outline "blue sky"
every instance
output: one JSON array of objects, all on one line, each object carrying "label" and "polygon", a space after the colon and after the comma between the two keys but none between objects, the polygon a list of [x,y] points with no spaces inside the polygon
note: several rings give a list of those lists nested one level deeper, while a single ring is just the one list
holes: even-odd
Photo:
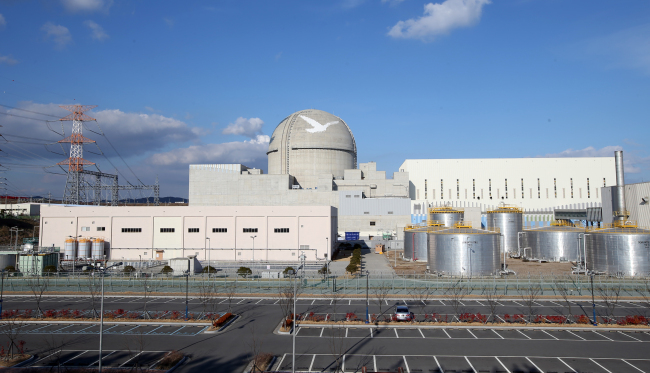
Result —
[{"label": "blue sky", "polygon": [[[99,106],[88,114],[99,120],[88,124],[85,135],[98,141],[99,148],[88,144],[84,158],[97,163],[103,172],[121,172],[122,178],[134,183],[136,179],[101,134],[97,124],[144,184],[160,176],[162,195],[187,196],[188,163],[241,163],[266,169],[267,138],[282,119],[299,109],[316,108],[340,116],[351,128],[357,141],[360,162],[377,161],[379,170],[395,171],[406,158],[468,158],[612,155],[615,149],[625,150],[627,183],[650,179],[650,156],[647,143],[650,113],[650,1],[491,0],[449,0],[436,2],[413,0],[252,1],[7,0],[0,3],[0,105],[0,125],[7,143],[1,145],[9,194],[61,196],[66,177],[44,172],[43,168],[66,158],[56,142],[61,139],[61,123],[44,122],[67,114],[57,106],[76,103]],[[64,122],[65,136],[70,133],[71,122]],[[48,171],[62,173],[61,169],[49,166]]]}]

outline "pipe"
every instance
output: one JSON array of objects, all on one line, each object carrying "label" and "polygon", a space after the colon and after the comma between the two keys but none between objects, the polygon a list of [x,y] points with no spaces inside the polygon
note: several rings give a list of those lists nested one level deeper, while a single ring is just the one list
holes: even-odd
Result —
[{"label": "pipe", "polygon": [[615,151],[616,186],[615,188],[616,192],[615,200],[617,205],[617,210],[614,217],[614,220],[625,222],[628,217],[626,211],[624,189],[625,184],[624,179],[623,151]]}]

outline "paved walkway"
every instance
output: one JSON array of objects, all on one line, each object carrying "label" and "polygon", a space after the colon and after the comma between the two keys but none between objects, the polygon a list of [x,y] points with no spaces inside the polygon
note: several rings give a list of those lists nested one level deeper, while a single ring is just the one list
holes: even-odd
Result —
[{"label": "paved walkway", "polygon": [[[368,270],[371,273],[380,273],[390,275],[394,273],[393,268],[388,263],[385,255],[381,254],[375,254],[374,250],[362,249],[362,271]],[[350,262],[347,258],[342,260],[338,260],[330,263],[330,272],[333,274],[345,274],[345,269]]]}]

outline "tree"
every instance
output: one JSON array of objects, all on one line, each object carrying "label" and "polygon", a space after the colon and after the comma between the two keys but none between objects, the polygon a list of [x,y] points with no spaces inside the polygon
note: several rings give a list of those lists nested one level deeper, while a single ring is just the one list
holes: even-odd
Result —
[{"label": "tree", "polygon": [[150,285],[150,281],[148,276],[147,273],[141,273],[140,280],[140,285],[142,286],[144,295],[143,300],[143,318],[146,319],[151,319],[151,315],[148,312],[147,308],[148,298],[152,290]]},{"label": "tree", "polygon": [[294,278],[288,285],[280,288],[279,291],[279,303],[283,316],[283,326],[285,322],[293,312],[293,308],[294,300],[298,298],[302,290],[300,282]]},{"label": "tree", "polygon": [[292,272],[290,273],[294,273],[296,272],[293,267],[289,266],[285,268],[282,273],[286,276],[291,270]]},{"label": "tree", "polygon": [[173,269],[168,265],[166,265],[161,269],[161,273],[166,274],[168,274],[173,273]]},{"label": "tree", "polygon": [[43,273],[49,274],[56,273],[57,271],[57,267],[53,265],[48,265],[50,266],[45,266],[43,269]]},{"label": "tree", "polygon": [[458,281],[451,283],[449,287],[444,294],[446,299],[450,304],[454,313],[454,317],[458,320],[459,316],[461,312],[462,300],[466,297],[467,293],[466,285],[462,281],[460,278]]},{"label": "tree", "polygon": [[420,309],[420,313],[425,314],[424,310],[427,304],[426,304],[431,294],[431,292],[428,286],[421,288],[417,288],[413,289],[410,293],[414,300],[416,300],[416,306]]},{"label": "tree", "polygon": [[598,295],[601,299],[606,308],[608,324],[612,323],[616,323],[614,312],[617,307],[621,292],[622,288],[620,284],[608,286],[606,285],[602,285],[597,288]]},{"label": "tree", "polygon": [[203,307],[203,311],[199,317],[206,315],[211,312],[214,308],[215,300],[215,289],[213,283],[207,282],[209,283],[202,283],[199,287],[199,300]]},{"label": "tree", "polygon": [[236,293],[237,287],[237,285],[235,281],[230,281],[232,282],[226,282],[224,285],[224,292],[228,302],[228,312],[232,312],[232,301]]},{"label": "tree", "polygon": [[643,299],[643,303],[646,308],[645,312],[645,316],[648,317],[648,311],[650,311],[650,279],[646,278],[644,278],[641,287],[636,289],[639,294]]},{"label": "tree", "polygon": [[88,282],[87,286],[88,288],[88,292],[90,296],[92,311],[92,317],[97,318],[100,316],[96,309],[97,298],[101,291],[101,280],[96,278],[95,276],[89,276],[87,280]]},{"label": "tree", "polygon": [[532,322],[532,316],[536,309],[536,302],[539,298],[541,291],[541,285],[534,283],[529,283],[528,286],[522,286],[518,291],[520,297],[526,308],[528,316],[527,320],[528,324]]},{"label": "tree", "polygon": [[24,326],[23,323],[18,320],[17,316],[11,316],[7,317],[4,317],[0,325],[2,328],[2,333],[9,339],[8,354],[7,356],[10,360],[14,358],[14,354],[20,351],[16,350],[22,350],[21,344],[18,340],[19,336],[21,332],[21,328]]},{"label": "tree", "polygon": [[16,270],[14,266],[10,265],[6,266],[4,270],[6,271],[4,272],[10,272],[8,273],[15,272],[16,272]]},{"label": "tree", "polygon": [[40,319],[43,315],[43,312],[40,306],[42,299],[43,294],[46,292],[49,286],[49,280],[40,276],[36,276],[35,278],[29,278],[27,282],[29,287],[33,294],[36,304],[36,317]]},{"label": "tree", "polygon": [[350,264],[346,267],[346,271],[351,274],[353,274],[357,272],[358,270],[358,264],[350,262]]},{"label": "tree", "polygon": [[210,266],[205,266],[207,267],[204,267],[202,272],[204,273],[213,274],[211,273],[216,273],[217,271],[214,267]]},{"label": "tree", "polygon": [[382,281],[380,284],[373,288],[372,292],[374,297],[373,297],[376,301],[379,307],[379,311],[378,320],[383,314],[382,309],[386,300],[388,294],[391,288],[390,284]]},{"label": "tree", "polygon": [[563,301],[566,306],[568,313],[567,322],[569,318],[574,319],[572,311],[572,303],[570,299],[570,290],[566,283],[567,277],[561,278],[554,278],[554,285],[555,289],[559,294]]},{"label": "tree", "polygon": [[252,275],[252,270],[249,268],[245,267],[241,267],[237,270],[237,274],[242,277],[245,278],[248,276]]},{"label": "tree", "polygon": [[123,268],[123,272],[126,273],[132,273],[136,271],[136,269],[132,266],[128,265]]},{"label": "tree", "polygon": [[325,279],[327,276],[328,275],[332,273],[330,272],[327,264],[324,264],[322,268],[318,270],[318,274],[322,275]]},{"label": "tree", "polygon": [[486,297],[486,301],[490,310],[490,316],[486,319],[486,323],[491,318],[493,324],[497,316],[496,309],[500,305],[500,301],[504,298],[504,294],[501,294],[495,285],[494,287],[487,287],[483,290]]}]

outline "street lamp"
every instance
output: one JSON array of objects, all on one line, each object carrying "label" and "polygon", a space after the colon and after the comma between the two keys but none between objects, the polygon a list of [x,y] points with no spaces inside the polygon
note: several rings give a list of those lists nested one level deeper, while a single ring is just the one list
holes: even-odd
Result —
[{"label": "street lamp", "polygon": [[103,269],[102,270],[100,266],[101,286],[100,321],[100,329],[99,352],[99,360],[98,364],[99,372],[102,372],[102,354],[103,332],[103,319],[104,311],[103,313],[104,305],[104,282],[105,272],[112,267],[120,266],[124,263],[120,262]]},{"label": "street lamp", "polygon": [[211,270],[210,263],[211,246],[211,242],[210,237],[206,237],[206,240],[208,240],[208,267],[207,265],[208,273],[208,278],[210,278],[210,274]]},{"label": "street lamp", "polygon": [[255,251],[254,244],[254,239],[258,236],[254,235],[253,236],[249,236],[253,239],[252,257],[253,263],[254,265],[254,249]]},{"label": "street lamp", "polygon": [[185,319],[187,322],[188,318],[188,305],[189,301],[188,294],[189,285],[190,267],[190,262],[191,258],[188,257],[188,268],[186,274],[186,302],[185,300],[186,308]]},{"label": "street lamp", "polygon": [[[294,286],[293,301],[293,309],[292,332],[292,373],[295,373],[295,350],[296,340],[295,338],[297,330],[296,325],[296,304],[297,284],[296,280],[297,276],[297,271],[292,269],[286,273],[293,277]],[[299,270],[304,267],[302,265],[297,269]]]},{"label": "street lamp", "polygon": [[367,269],[366,273],[366,277],[367,281],[366,286],[366,310],[366,324],[370,323],[369,322],[369,272]]},{"label": "street lamp", "polygon": [[4,278],[4,274],[5,270],[3,268],[0,272],[1,281],[0,290],[0,320],[2,316],[2,308],[3,296]]}]

